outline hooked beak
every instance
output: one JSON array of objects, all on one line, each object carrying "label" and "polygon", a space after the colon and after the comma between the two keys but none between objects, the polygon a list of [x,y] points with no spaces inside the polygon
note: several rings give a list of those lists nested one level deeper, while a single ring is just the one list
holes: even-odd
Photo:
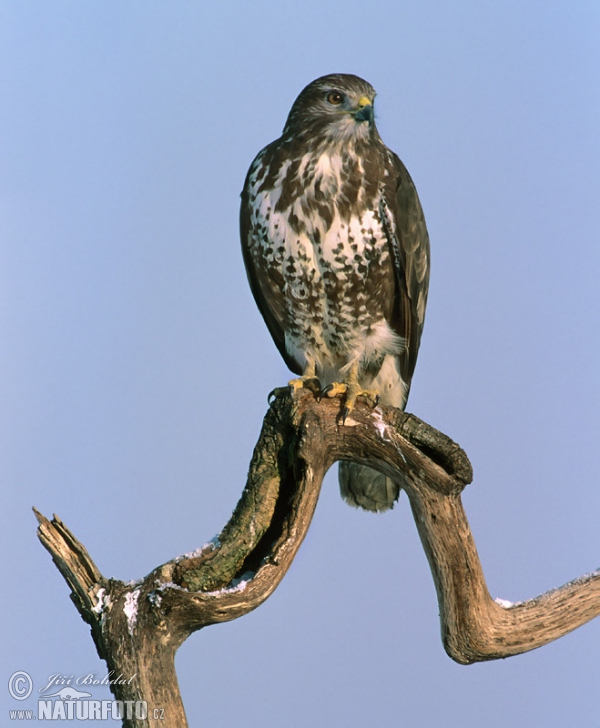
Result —
[{"label": "hooked beak", "polygon": [[374,116],[372,101],[368,97],[364,96],[360,98],[358,103],[359,109],[354,115],[355,120],[360,121],[366,121],[372,124]]}]

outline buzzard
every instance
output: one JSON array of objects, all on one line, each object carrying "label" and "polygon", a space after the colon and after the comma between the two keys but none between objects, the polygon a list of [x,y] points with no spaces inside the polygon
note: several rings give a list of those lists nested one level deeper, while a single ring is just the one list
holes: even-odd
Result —
[{"label": "buzzard", "polygon": [[[375,124],[373,106],[375,91],[369,83],[354,75],[334,74],[320,77],[304,88],[293,104],[281,136],[258,153],[248,172],[242,194],[240,223],[242,248],[251,291],[276,345],[289,368],[300,377],[289,382],[294,389],[317,377],[324,395],[344,394],[343,421],[361,394],[399,408],[405,406],[416,361],[424,321],[429,279],[429,241],[424,216],[413,181],[402,162],[382,141]],[[400,485],[367,466],[342,461],[339,476],[342,495],[349,503],[375,512],[391,508],[399,495]]]}]

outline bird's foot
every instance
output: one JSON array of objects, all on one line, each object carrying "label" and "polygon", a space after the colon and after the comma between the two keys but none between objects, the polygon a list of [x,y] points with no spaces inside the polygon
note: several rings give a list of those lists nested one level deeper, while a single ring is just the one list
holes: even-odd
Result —
[{"label": "bird's foot", "polygon": [[289,381],[287,386],[274,388],[270,393],[268,397],[269,404],[274,399],[281,396],[289,394],[291,389],[292,397],[294,397],[300,389],[308,389],[314,393],[320,395],[321,391],[321,385],[319,379],[313,375],[305,375]]},{"label": "bird's foot", "polygon": [[349,382],[340,383],[334,382],[321,390],[321,396],[326,396],[332,398],[338,395],[345,395],[344,406],[340,413],[339,420],[344,424],[348,416],[355,406],[358,397],[364,397],[368,399],[374,408],[378,405],[380,397],[378,392],[373,390],[365,390],[356,382],[351,381]]},{"label": "bird's foot", "polygon": [[293,397],[300,389],[308,389],[314,393],[317,394],[321,392],[321,385],[319,379],[313,374],[307,374],[289,381],[287,386],[291,389]]}]

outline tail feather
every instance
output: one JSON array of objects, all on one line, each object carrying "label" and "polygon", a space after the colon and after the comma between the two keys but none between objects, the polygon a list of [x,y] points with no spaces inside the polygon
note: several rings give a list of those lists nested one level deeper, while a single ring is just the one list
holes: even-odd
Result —
[{"label": "tail feather", "polygon": [[346,461],[339,461],[339,480],[341,495],[346,502],[355,507],[360,507],[366,510],[374,512],[384,511],[392,508],[399,497],[401,488],[397,482],[373,469],[363,465]]},{"label": "tail feather", "polygon": [[[401,485],[390,478],[367,466],[346,461],[339,461],[339,481],[341,494],[344,500],[354,507],[359,507],[374,512],[384,511],[392,508],[399,497],[401,489]],[[380,392],[382,403],[404,409],[408,393],[408,386],[402,379],[399,370],[399,363],[397,357],[389,355],[384,361],[377,375],[373,379],[360,383],[366,388],[373,388]]]}]

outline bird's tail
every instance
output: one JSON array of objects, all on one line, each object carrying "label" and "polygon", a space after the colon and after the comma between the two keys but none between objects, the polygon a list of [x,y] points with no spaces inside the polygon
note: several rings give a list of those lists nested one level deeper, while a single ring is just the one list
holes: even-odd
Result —
[{"label": "bird's tail", "polygon": [[367,466],[345,461],[339,461],[339,481],[341,494],[344,500],[352,506],[375,512],[384,511],[393,507],[400,494],[400,485],[390,478]]},{"label": "bird's tail", "polygon": [[[401,489],[401,485],[392,479],[367,466],[346,461],[339,461],[339,481],[341,495],[346,502],[355,507],[360,507],[366,510],[376,512],[384,511],[392,508],[399,497]],[[368,382],[360,382],[365,388],[376,389],[380,394],[380,401],[384,404],[404,408],[408,394],[408,387],[403,381],[399,372],[397,357],[389,355],[385,360],[376,377]]]}]

